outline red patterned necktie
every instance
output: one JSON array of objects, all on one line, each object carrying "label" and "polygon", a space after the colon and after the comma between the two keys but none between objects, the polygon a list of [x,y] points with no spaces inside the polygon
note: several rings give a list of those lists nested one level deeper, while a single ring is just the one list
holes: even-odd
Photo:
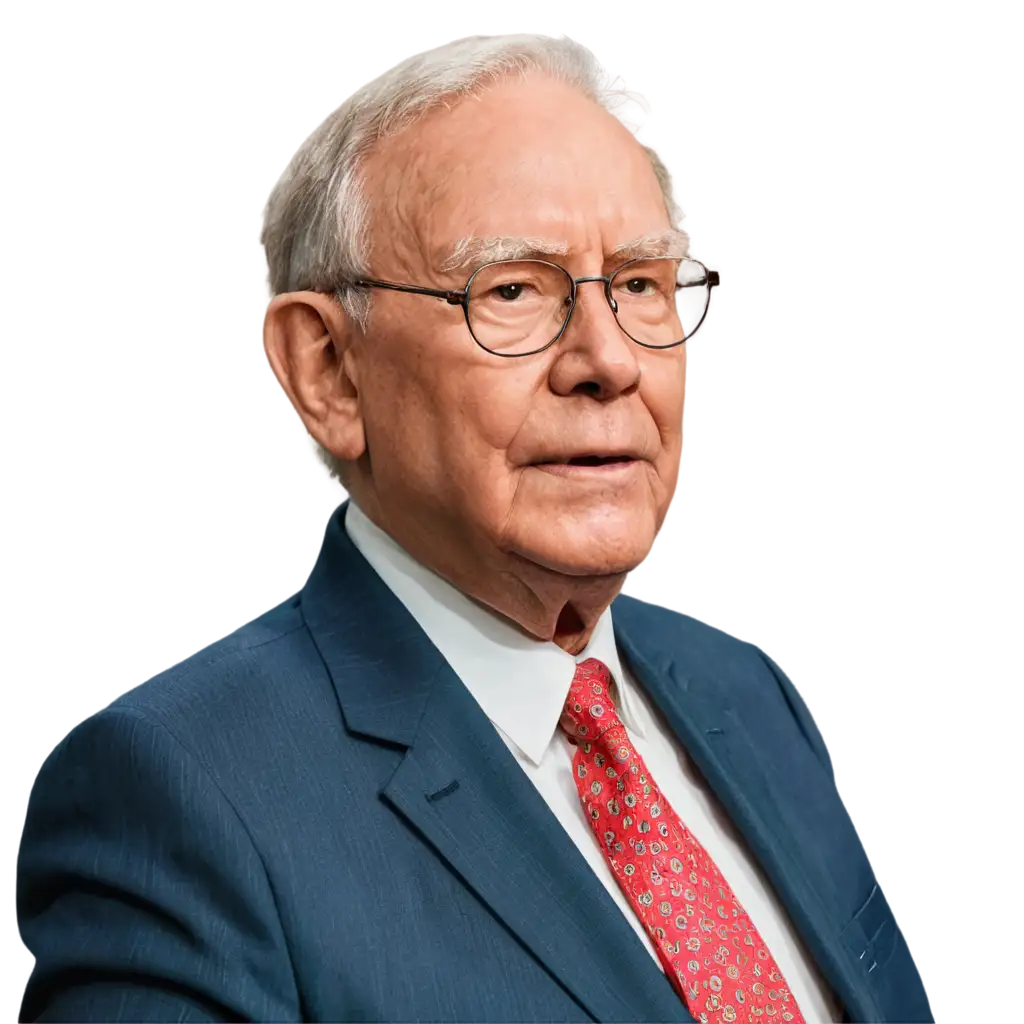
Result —
[{"label": "red patterned necktie", "polygon": [[692,1015],[702,1024],[730,1024],[734,1022],[804,1024],[804,1019],[778,967],[754,925],[707,852],[677,816],[650,775],[618,717],[608,688],[612,678],[606,666],[595,658],[578,664],[560,722],[575,747],[573,772],[579,794],[599,844],[618,883],[652,939],[666,973]]}]

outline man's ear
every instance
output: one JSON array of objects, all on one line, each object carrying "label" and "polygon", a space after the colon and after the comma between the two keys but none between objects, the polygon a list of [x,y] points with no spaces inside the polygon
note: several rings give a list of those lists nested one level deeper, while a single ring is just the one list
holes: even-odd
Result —
[{"label": "man's ear", "polygon": [[358,328],[333,296],[319,292],[304,291],[278,294],[269,305],[264,323],[264,347],[272,369],[312,437],[340,460],[354,461],[364,454],[366,443],[351,345]]}]

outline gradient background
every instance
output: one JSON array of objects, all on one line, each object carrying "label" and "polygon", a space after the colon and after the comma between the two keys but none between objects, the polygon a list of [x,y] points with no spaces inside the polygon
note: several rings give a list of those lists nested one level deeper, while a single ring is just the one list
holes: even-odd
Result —
[{"label": "gradient background", "polygon": [[669,164],[695,255],[723,274],[707,322],[691,345],[685,447],[679,491],[657,546],[625,591],[688,613],[763,647],[795,681],[828,741],[840,789],[920,968],[939,1020],[972,1019],[979,985],[996,1008],[1008,982],[975,980],[1020,910],[1014,816],[1018,813],[1021,599],[1022,181],[1018,6],[933,3],[520,2],[513,4],[23,4],[7,14],[1,75],[4,132],[0,423],[3,437],[2,616],[0,1018],[14,1019],[31,962],[15,931],[14,864],[30,787],[44,756],[84,716],[299,590],[314,562],[328,515],[343,496],[321,468],[261,349],[266,269],[258,241],[262,204],[304,137],[354,89],[408,55],[465,34],[528,31],[573,35],[650,105],[626,115]]}]

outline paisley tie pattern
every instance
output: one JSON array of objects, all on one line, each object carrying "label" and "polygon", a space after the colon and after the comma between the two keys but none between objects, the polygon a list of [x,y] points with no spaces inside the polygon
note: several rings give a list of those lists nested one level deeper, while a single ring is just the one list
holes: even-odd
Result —
[{"label": "paisley tie pattern", "polygon": [[619,719],[609,691],[610,672],[601,661],[592,658],[578,664],[560,722],[575,747],[572,766],[576,785],[594,832],[617,881],[651,937],[667,975],[699,1024],[731,1024],[735,1022],[804,1024],[804,1020],[771,953],[709,855],[674,812],[651,777]]}]

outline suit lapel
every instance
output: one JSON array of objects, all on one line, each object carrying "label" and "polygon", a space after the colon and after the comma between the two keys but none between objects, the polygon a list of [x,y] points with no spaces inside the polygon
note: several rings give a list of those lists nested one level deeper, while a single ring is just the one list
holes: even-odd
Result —
[{"label": "suit lapel", "polygon": [[368,738],[406,748],[402,761],[380,791],[383,799],[426,838],[431,854],[443,859],[595,1021],[693,1021],[677,995],[464,685],[404,608],[352,545],[343,528],[344,506],[332,517],[319,561],[302,595],[303,615],[332,677],[348,729]]},{"label": "suit lapel", "polygon": [[415,741],[384,791],[385,797],[429,839],[437,852],[596,1020],[689,1020],[684,1007],[587,864],[464,686],[446,665],[439,673]]},{"label": "suit lapel", "polygon": [[620,601],[615,606],[616,639],[623,656],[743,836],[774,887],[820,970],[854,1020],[876,1019],[878,1010],[850,967],[838,939],[842,923],[833,921],[821,897],[809,886],[801,861],[801,853],[790,840],[784,804],[772,789],[771,776],[758,762],[756,748],[733,711],[721,700],[715,678],[702,666],[681,663],[663,640],[633,617],[633,610]]}]

